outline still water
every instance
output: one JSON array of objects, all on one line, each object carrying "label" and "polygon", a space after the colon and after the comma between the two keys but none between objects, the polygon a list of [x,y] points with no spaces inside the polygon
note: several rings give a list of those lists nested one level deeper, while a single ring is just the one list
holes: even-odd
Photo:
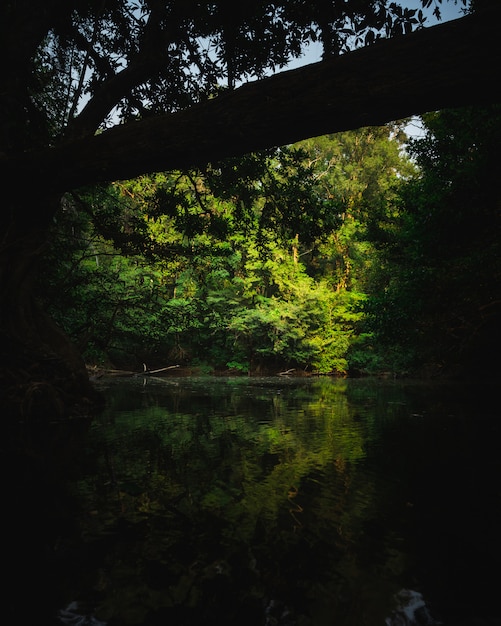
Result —
[{"label": "still water", "polygon": [[78,532],[66,543],[56,590],[60,607],[54,623],[78,626],[194,626],[209,624],[244,626],[388,626],[442,624],[446,626],[479,626],[501,624],[499,602],[501,553],[500,416],[495,390],[394,381],[317,378],[167,378],[110,379],[100,383],[108,408],[91,424],[79,470],[70,483]]}]

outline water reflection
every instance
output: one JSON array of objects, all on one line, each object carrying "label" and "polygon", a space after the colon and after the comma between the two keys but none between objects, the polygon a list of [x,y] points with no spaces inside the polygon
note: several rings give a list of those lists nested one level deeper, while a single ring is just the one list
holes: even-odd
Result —
[{"label": "water reflection", "polygon": [[472,624],[475,620],[496,618],[492,604],[495,588],[488,565],[501,555],[498,533],[499,463],[494,437],[499,436],[499,422],[493,418],[491,405],[470,404],[458,391],[392,383],[322,379],[169,378],[158,380],[107,381],[104,388],[109,406],[93,425],[88,436],[85,463],[73,488],[79,504],[79,533],[64,549],[64,575],[60,582],[60,624],[104,624],[108,626],[173,624],[177,626],[212,623],[245,625],[352,626],[416,623]]}]

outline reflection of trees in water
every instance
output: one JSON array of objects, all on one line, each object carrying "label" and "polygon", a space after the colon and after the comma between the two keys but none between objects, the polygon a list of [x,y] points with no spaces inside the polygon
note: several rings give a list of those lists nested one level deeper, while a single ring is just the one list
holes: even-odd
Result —
[{"label": "reflection of trees in water", "polygon": [[312,388],[258,389],[251,405],[261,407],[258,414],[239,412],[245,404],[232,388],[230,404],[233,412],[217,412],[211,399],[205,412],[199,395],[191,413],[170,412],[163,397],[133,411],[116,413],[110,425],[106,416],[91,430],[89,458],[93,468],[79,486],[88,514],[81,525],[91,544],[102,549],[98,593],[103,618],[144,612],[141,618],[164,611],[169,616],[211,616],[225,606],[225,619],[258,624],[263,612],[309,614],[314,606],[322,625],[322,611],[342,616],[357,595],[374,592],[372,567],[400,569],[404,566],[391,551],[392,535],[378,519],[381,493],[376,477],[359,473],[368,437],[364,422],[346,399],[344,382],[329,381]]},{"label": "reflection of trees in water", "polygon": [[295,499],[298,495],[298,491],[297,487],[292,486],[288,492],[288,499],[291,505],[289,512],[292,517],[294,521],[293,529],[296,531],[302,527],[302,523],[299,519],[297,514],[302,513],[304,509]]}]

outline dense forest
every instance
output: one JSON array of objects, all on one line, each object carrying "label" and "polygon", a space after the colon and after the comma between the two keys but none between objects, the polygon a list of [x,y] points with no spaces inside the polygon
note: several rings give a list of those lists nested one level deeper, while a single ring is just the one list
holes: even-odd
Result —
[{"label": "dense forest", "polygon": [[[14,428],[30,414],[42,420],[88,413],[88,402],[94,395],[86,365],[125,368],[179,365],[239,373],[289,371],[346,375],[493,372],[498,311],[495,201],[492,181],[496,179],[497,88],[499,4],[490,0],[454,1],[459,18],[429,26],[431,14],[440,22],[442,0],[422,0],[413,7],[389,1],[300,3],[293,1],[245,3],[236,11],[233,3],[142,0],[51,0],[40,5],[21,0],[0,7],[0,57],[4,79],[0,97],[0,171],[3,193],[0,250],[0,399]],[[416,142],[404,140],[405,119],[424,114],[426,134]],[[312,43],[320,46],[321,61],[287,71]]]},{"label": "dense forest", "polygon": [[254,374],[283,372],[344,375],[439,376],[485,376],[497,370],[495,354],[499,346],[497,324],[501,299],[498,202],[494,184],[499,168],[496,153],[501,131],[499,108],[448,110],[424,116],[422,137],[408,139],[404,122],[319,137],[288,146],[215,163],[206,168],[155,174],[69,194],[52,228],[52,244],[45,257],[39,298],[79,347],[89,366],[133,370],[178,365],[201,371]]}]

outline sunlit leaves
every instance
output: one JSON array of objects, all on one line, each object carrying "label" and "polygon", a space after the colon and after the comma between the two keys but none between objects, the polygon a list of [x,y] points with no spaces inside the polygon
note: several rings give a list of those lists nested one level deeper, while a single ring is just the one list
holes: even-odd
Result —
[{"label": "sunlit leaves", "polygon": [[[345,373],[349,367],[347,355],[358,333],[366,276],[374,250],[367,238],[374,230],[373,224],[393,224],[396,182],[413,171],[402,152],[399,125],[313,139],[302,144],[211,164],[203,171],[165,172],[74,195],[73,201],[88,218],[81,231],[117,259],[116,264],[100,261],[98,272],[91,261],[84,266],[86,281],[96,280],[96,294],[103,294],[98,308],[89,289],[88,304],[82,300],[80,309],[90,318],[100,309],[105,322],[92,325],[93,342],[105,347],[115,360],[122,350],[135,360],[148,351],[152,358],[162,352],[164,362],[203,363],[245,371],[259,366],[271,369],[289,367],[324,373]],[[76,333],[88,323],[73,324]]]}]

